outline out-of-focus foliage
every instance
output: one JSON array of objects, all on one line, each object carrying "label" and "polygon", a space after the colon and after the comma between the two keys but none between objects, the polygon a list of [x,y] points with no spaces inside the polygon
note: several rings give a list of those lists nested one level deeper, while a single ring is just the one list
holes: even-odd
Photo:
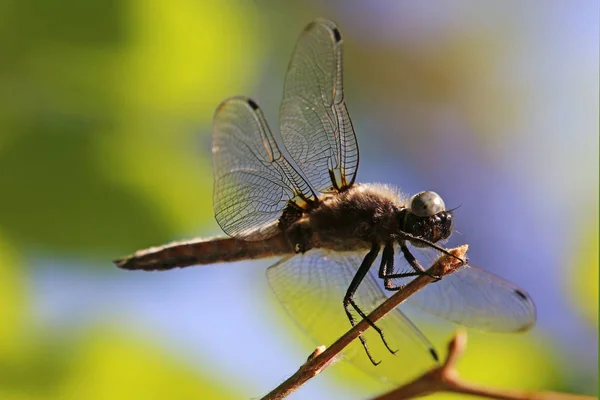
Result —
[{"label": "out-of-focus foliage", "polygon": [[[469,331],[467,349],[458,366],[458,370],[461,376],[467,381],[489,387],[519,388],[525,390],[556,390],[563,389],[564,383],[560,378],[559,371],[553,367],[556,360],[545,350],[550,343],[529,335],[488,334]],[[464,396],[445,394],[437,394],[431,398],[438,399],[460,399]]]},{"label": "out-of-focus foliage", "polygon": [[1,364],[5,366],[0,368],[1,371],[11,363],[9,362],[17,359],[23,350],[20,340],[27,330],[27,300],[24,280],[24,276],[18,267],[19,263],[18,257],[14,249],[13,250],[0,231],[0,291],[2,299],[0,302],[0,356]]},{"label": "out-of-focus foliage", "polygon": [[243,393],[236,393],[237,389],[223,382],[218,383],[193,371],[191,366],[176,360],[164,350],[157,351],[155,343],[149,343],[143,338],[125,335],[123,331],[100,326],[92,326],[90,330],[77,339],[74,344],[74,351],[63,379],[59,385],[56,398],[65,399],[83,399],[98,400],[123,398],[140,399],[195,399],[199,398],[216,399],[230,399],[243,397]]},{"label": "out-of-focus foliage", "polygon": [[74,251],[87,254],[109,250],[116,252],[166,240],[177,232],[192,230],[211,217],[211,175],[210,160],[199,157],[210,142],[197,140],[208,135],[212,111],[222,98],[251,83],[256,71],[258,48],[247,33],[243,45],[237,40],[243,32],[251,32],[252,20],[246,13],[253,11],[233,2],[211,2],[180,1],[174,4],[167,1],[85,2],[64,1],[60,5],[27,0],[4,4],[3,25],[12,39],[0,65],[0,102],[2,129],[0,150],[0,184],[4,194],[0,199],[0,223],[19,245],[41,247],[48,251]]},{"label": "out-of-focus foliage", "polygon": [[17,257],[4,240],[0,240],[0,292],[2,296],[0,307],[0,399],[139,399],[190,398],[240,398],[242,394],[197,373],[186,363],[161,350],[141,335],[133,335],[123,329],[110,328],[103,322],[82,331],[40,332],[33,321],[29,320],[29,306],[26,302],[26,289],[23,275],[19,274]]},{"label": "out-of-focus foliage", "polygon": [[243,32],[252,32],[251,10],[236,2],[100,1],[81,2],[66,0],[51,3],[29,0],[0,3],[0,231],[0,399],[91,399],[240,398],[244,396],[169,353],[147,338],[102,321],[83,329],[73,325],[56,332],[36,323],[25,249],[36,249],[48,254],[86,259],[105,258],[108,269],[110,258],[134,248],[171,239],[175,232],[196,230],[212,216],[210,159],[201,157],[208,152],[211,113],[220,100],[228,94],[253,84],[257,70],[258,43],[247,33],[243,45],[237,40]]},{"label": "out-of-focus foliage", "polygon": [[[576,271],[571,270],[565,271],[569,276],[571,295],[576,304],[578,309],[582,311],[593,327],[598,331],[599,281],[599,268],[598,257],[600,253],[599,246],[598,226],[593,226],[595,222],[590,221],[589,230],[584,231],[582,237],[577,253],[572,259],[576,261],[571,268],[576,268]],[[593,221],[597,221],[596,217]]]}]

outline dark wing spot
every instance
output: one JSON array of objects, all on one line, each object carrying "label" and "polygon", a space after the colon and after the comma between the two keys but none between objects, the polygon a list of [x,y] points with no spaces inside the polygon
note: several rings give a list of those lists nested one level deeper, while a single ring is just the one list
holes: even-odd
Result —
[{"label": "dark wing spot", "polygon": [[257,103],[253,100],[252,99],[248,99],[247,101],[250,106],[253,110],[255,110],[259,109],[259,107]]},{"label": "dark wing spot", "polygon": [[333,28],[333,32],[336,42],[340,42],[342,38],[341,35],[340,31],[336,28]]},{"label": "dark wing spot", "polygon": [[437,362],[439,362],[439,357],[436,350],[433,348],[429,348],[429,351],[433,359]]},{"label": "dark wing spot", "polygon": [[522,299],[527,301],[529,298],[529,296],[525,293],[519,289],[516,289],[514,293]]}]

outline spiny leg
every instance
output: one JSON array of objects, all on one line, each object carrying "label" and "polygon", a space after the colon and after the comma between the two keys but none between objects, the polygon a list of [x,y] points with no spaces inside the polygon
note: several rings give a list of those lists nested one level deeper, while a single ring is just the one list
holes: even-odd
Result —
[{"label": "spiny leg", "polygon": [[449,250],[423,238],[404,232],[400,232],[398,235],[398,240],[401,245],[407,240],[420,243],[426,246],[434,249],[440,252],[449,256],[457,259],[462,262],[466,261],[461,258],[450,252]]},{"label": "spiny leg", "polygon": [[[374,324],[364,315],[356,305],[352,298],[356,291],[360,283],[370,268],[377,256],[380,250],[378,245],[373,244],[369,252],[363,260],[358,270],[350,284],[344,297],[343,303],[346,314],[352,326],[356,324],[355,318],[350,311],[349,306],[351,304],[361,317],[367,320],[371,326],[375,328]],[[366,340],[361,334],[359,338],[369,358],[373,365],[378,365],[380,362],[375,361],[370,353]]]},{"label": "spiny leg", "polygon": [[[374,243],[371,249],[362,262],[358,270],[350,284],[344,297],[343,303],[346,314],[352,326],[356,323],[355,319],[349,308],[350,304],[362,318],[367,321],[372,328],[378,333],[387,349],[393,354],[396,352],[390,348],[384,337],[383,333],[380,328],[375,325],[353,300],[353,296],[375,260],[380,250],[380,246]],[[366,342],[366,339],[361,335],[359,338],[370,360],[374,365],[378,365],[381,362],[376,362],[371,355]]]},{"label": "spiny leg", "polygon": [[[378,273],[379,278],[384,280],[384,286],[386,290],[393,291],[399,290],[405,285],[396,285],[391,279],[399,279],[423,275],[427,275],[436,279],[436,282],[442,278],[427,273],[407,247],[404,241],[399,241],[401,249],[405,258],[414,270],[414,272],[394,273],[393,254],[393,245],[390,250],[392,254],[391,261],[380,266],[379,275]],[[386,250],[384,248],[384,255]]]},{"label": "spiny leg", "polygon": [[393,243],[389,242],[385,245],[382,256],[382,261],[379,270],[378,277],[384,280],[384,286],[386,290],[397,290],[402,286],[397,286],[393,283],[392,279],[401,277],[397,275],[405,275],[403,274],[394,274],[394,252]]},{"label": "spiny leg", "polygon": [[[418,268],[422,268],[418,262],[412,254],[406,249],[409,255],[408,258],[404,252],[405,258],[410,263],[411,258],[416,263],[418,272],[414,272],[394,273],[394,261],[392,256],[389,262],[385,264],[381,264],[378,276],[379,278],[384,280],[384,286],[386,290],[392,291],[396,291],[401,289],[405,285],[396,285],[393,281],[393,279],[398,279],[417,276],[424,274],[424,270],[418,270]],[[393,246],[391,250],[393,252]],[[385,254],[385,248],[384,251]]]},{"label": "spiny leg", "polygon": [[403,240],[399,241],[401,250],[406,260],[416,273],[405,273],[397,274],[393,276],[388,276],[388,278],[400,278],[413,276],[426,275],[432,277],[438,282],[442,277],[433,275],[429,273],[423,268],[419,262],[410,251],[406,245],[406,241]]},{"label": "spiny leg", "polygon": [[[394,257],[394,251],[393,242],[387,242],[383,250],[382,257],[379,270],[380,272],[385,269],[391,268],[391,271],[393,271]],[[376,328],[384,344],[390,353],[396,354],[397,350],[392,350],[385,338],[382,330],[377,327]]]},{"label": "spiny leg", "polygon": [[[391,279],[419,275],[415,272],[403,274],[394,274],[394,251],[393,242],[388,242],[383,250],[382,259],[378,275],[382,279],[384,280],[384,285],[387,290],[393,291],[398,290],[404,286],[401,285],[395,285]],[[435,362],[439,362],[439,357],[437,351],[416,326],[413,322],[407,319],[407,321],[413,328],[415,332],[424,339],[424,341],[428,347],[428,350]]]}]

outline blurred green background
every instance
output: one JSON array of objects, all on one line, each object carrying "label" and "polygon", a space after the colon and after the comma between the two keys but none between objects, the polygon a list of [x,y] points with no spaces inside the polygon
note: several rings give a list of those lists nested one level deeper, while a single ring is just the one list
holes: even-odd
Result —
[{"label": "blurred green background", "polygon": [[[230,399],[259,397],[291,374],[315,346],[284,314],[267,286],[264,270],[270,262],[241,263],[150,274],[118,271],[109,260],[141,248],[177,239],[220,234],[212,214],[210,123],[215,106],[226,97],[245,93],[259,100],[274,131],[286,66],[299,33],[307,23],[320,15],[338,22],[344,36],[346,97],[361,147],[360,181],[387,181],[410,193],[430,189],[442,194],[448,206],[463,205],[457,212],[458,243],[470,243],[470,260],[525,287],[537,302],[540,323],[533,331],[522,335],[471,334],[470,348],[459,367],[469,380],[506,387],[598,393],[598,2],[485,2],[438,0],[430,2],[356,1],[299,2],[166,0],[53,1],[3,0],[0,11],[0,399]],[[363,398],[390,388],[339,362],[291,398]],[[451,330],[426,322],[432,339],[442,349]]]}]

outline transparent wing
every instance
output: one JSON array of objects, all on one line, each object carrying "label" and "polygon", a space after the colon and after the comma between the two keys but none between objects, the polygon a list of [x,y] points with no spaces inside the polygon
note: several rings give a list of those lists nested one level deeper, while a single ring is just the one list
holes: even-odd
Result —
[{"label": "transparent wing", "polygon": [[235,97],[226,100],[217,108],[213,121],[213,146],[214,192],[213,196],[215,217],[224,232],[233,237],[249,240],[260,240],[271,236],[277,232],[277,222],[289,200],[299,195],[314,201],[315,197],[307,183],[282,155],[259,107],[253,100],[243,97]]},{"label": "transparent wing", "polygon": [[342,38],[339,30],[333,22],[320,19],[308,25],[303,32],[297,44],[287,72],[283,100],[280,110],[280,129],[286,149],[313,186],[320,192],[333,192],[332,177],[338,188],[344,188],[352,185],[358,168],[359,154],[355,133],[344,101],[342,68]]},{"label": "transparent wing", "polygon": [[[297,255],[282,260],[268,269],[267,274],[269,282],[279,300],[293,319],[319,344],[330,345],[351,328],[342,303],[346,291],[364,256],[358,253],[339,253],[318,249],[314,249],[302,255]],[[358,340],[354,341],[345,352],[343,356],[364,371],[379,378],[400,383],[415,377],[434,363],[429,351],[432,345],[424,336],[398,308],[376,323],[384,332],[386,339],[392,348],[399,351],[394,355],[390,354],[383,345],[379,336],[372,329],[368,329],[364,334],[374,359],[384,361],[375,368],[369,360]],[[361,309],[368,313],[387,298],[371,273],[366,275],[355,296],[355,300]]]},{"label": "transparent wing", "polygon": [[[493,274],[475,266],[468,265],[434,283],[430,284],[407,299],[407,303],[431,314],[461,325],[481,330],[493,332],[511,332],[524,331],[532,327],[536,320],[536,310],[532,299],[526,292],[515,285]],[[404,265],[396,271],[408,271],[406,260],[398,252],[395,258],[395,266]],[[411,278],[393,279],[396,285],[405,285]],[[427,268],[431,265],[422,263],[423,267]]]}]

